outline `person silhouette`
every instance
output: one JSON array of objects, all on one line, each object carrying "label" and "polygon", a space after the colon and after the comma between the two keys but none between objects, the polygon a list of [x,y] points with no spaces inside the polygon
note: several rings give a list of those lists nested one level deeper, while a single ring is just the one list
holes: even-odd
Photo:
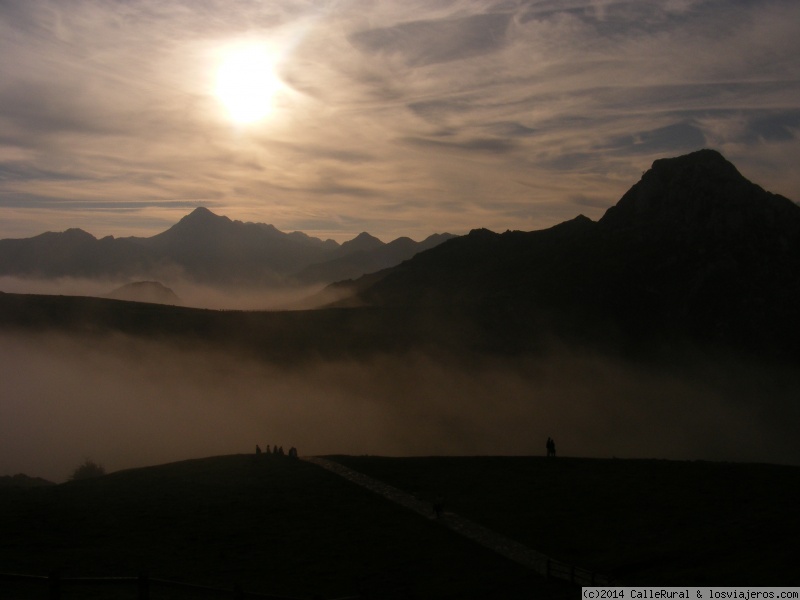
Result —
[{"label": "person silhouette", "polygon": [[444,500],[441,496],[437,496],[432,503],[432,507],[435,519],[441,519],[444,511]]},{"label": "person silhouette", "polygon": [[547,454],[548,457],[555,457],[556,453],[554,440],[548,436],[546,444]]},{"label": "person silhouette", "polygon": [[261,455],[262,452],[260,446],[258,445],[256,445],[256,455]]}]

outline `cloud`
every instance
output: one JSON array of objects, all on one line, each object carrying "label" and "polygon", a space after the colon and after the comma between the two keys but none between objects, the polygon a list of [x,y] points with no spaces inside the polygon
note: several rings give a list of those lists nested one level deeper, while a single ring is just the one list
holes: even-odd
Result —
[{"label": "cloud", "polygon": [[[139,206],[139,235],[158,233],[149,224],[172,222],[184,214],[185,202],[214,203],[219,212],[239,219],[272,223],[286,231],[302,223],[330,223],[319,231],[336,232],[345,222],[354,225],[341,239],[368,228],[380,237],[423,236],[443,229],[461,233],[473,227],[537,229],[574,217],[572,198],[590,196],[612,206],[654,159],[713,145],[760,185],[793,198],[800,197],[800,177],[789,160],[799,149],[797,111],[800,45],[794,24],[800,19],[800,5],[790,0],[553,1],[340,2],[324,5],[284,1],[238,3],[235,11],[221,1],[109,3],[79,0],[59,4],[36,0],[0,5],[0,163],[7,177],[0,179],[0,207],[14,205],[15,212],[4,212],[0,232],[40,233],[47,202],[78,222],[81,207],[95,203],[85,217],[108,228],[97,235],[131,230],[109,203]],[[248,129],[229,124],[212,93],[214,70],[224,48],[242,39],[263,41],[279,55],[278,71],[284,82],[271,118]],[[492,208],[497,203],[518,205],[515,211]],[[393,207],[382,224],[380,206]],[[26,209],[25,198],[40,200]]]},{"label": "cloud", "polygon": [[367,54],[382,53],[399,55],[405,64],[412,67],[429,65],[454,61],[460,61],[496,51],[503,45],[510,18],[509,14],[487,13],[458,18],[423,20],[402,23],[391,27],[359,31],[351,34],[348,38],[358,49]]},{"label": "cloud", "polygon": [[476,138],[459,141],[447,141],[439,139],[408,138],[401,141],[415,147],[432,149],[441,151],[449,150],[484,153],[493,155],[511,152],[515,147],[513,140],[491,137],[493,138]]},{"label": "cloud", "polygon": [[702,147],[705,142],[705,136],[699,127],[689,122],[680,122],[648,131],[637,132],[611,140],[605,146],[597,149],[603,151],[619,151],[630,154],[638,153],[643,151],[649,153],[660,153],[670,155],[689,147]]}]

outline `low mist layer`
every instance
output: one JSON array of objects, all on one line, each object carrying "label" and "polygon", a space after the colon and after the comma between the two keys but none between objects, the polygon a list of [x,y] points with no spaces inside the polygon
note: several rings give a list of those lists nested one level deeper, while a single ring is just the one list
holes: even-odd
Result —
[{"label": "low mist layer", "polygon": [[287,369],[235,355],[126,337],[80,337],[0,334],[0,474],[24,473],[62,482],[86,457],[100,463],[109,471],[202,456],[255,451],[255,445],[297,446],[301,454],[456,455],[544,455],[547,436],[555,438],[559,454],[572,456],[757,461],[800,464],[800,445],[793,429],[798,417],[796,374],[699,357],[680,369],[654,368],[566,350],[554,350],[542,356],[505,360],[473,357],[459,362],[419,354],[382,356],[363,361],[327,361]]},{"label": "low mist layer", "polygon": [[[222,288],[202,284],[184,279],[166,280],[159,282],[172,290],[179,297],[181,306],[225,310],[267,310],[308,309],[317,307],[340,298],[335,292],[324,289],[323,284],[310,286],[287,284],[281,287],[244,287],[237,289],[229,286]],[[81,278],[23,278],[8,276],[0,276],[0,291],[9,293],[101,297],[106,297],[114,290],[134,281],[127,279],[111,279],[105,280]]]}]

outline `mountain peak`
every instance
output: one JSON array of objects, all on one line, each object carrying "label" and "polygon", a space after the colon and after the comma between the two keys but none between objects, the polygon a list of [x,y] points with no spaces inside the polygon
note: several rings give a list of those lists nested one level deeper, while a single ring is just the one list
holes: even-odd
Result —
[{"label": "mountain peak", "polygon": [[384,242],[366,232],[362,232],[354,238],[341,244],[340,249],[342,254],[346,254],[359,251],[367,251],[375,249],[384,245]]},{"label": "mountain peak", "polygon": [[683,155],[675,157],[670,157],[658,159],[653,162],[652,167],[654,169],[674,168],[680,166],[684,167],[688,165],[728,165],[735,169],[735,167],[728,161],[724,157],[721,153],[713,149],[706,148]]},{"label": "mountain peak", "polygon": [[705,149],[682,156],[657,160],[635,185],[600,220],[602,226],[614,229],[626,229],[642,227],[677,228],[685,232],[705,230],[724,234],[744,228],[753,220],[768,223],[778,222],[785,214],[796,212],[790,200],[767,192],[741,175],[736,167],[715,150]]},{"label": "mountain peak", "polygon": [[228,217],[217,215],[205,207],[198,207],[190,213],[182,218],[168,230],[150,239],[155,239],[177,235],[182,236],[191,235],[189,236],[206,235],[226,229],[233,223]]},{"label": "mountain peak", "polygon": [[368,241],[372,243],[377,242],[375,241],[383,243],[377,238],[373,236],[367,232],[362,232],[356,236],[351,242],[355,242],[356,241],[361,242]]},{"label": "mountain peak", "polygon": [[226,217],[217,215],[207,208],[201,206],[196,208],[190,213],[181,219],[181,222],[212,222],[222,220],[230,220]]},{"label": "mountain peak", "polygon": [[80,240],[87,241],[93,241],[97,239],[91,234],[79,228],[70,228],[66,230],[62,234],[64,238],[76,241]]}]

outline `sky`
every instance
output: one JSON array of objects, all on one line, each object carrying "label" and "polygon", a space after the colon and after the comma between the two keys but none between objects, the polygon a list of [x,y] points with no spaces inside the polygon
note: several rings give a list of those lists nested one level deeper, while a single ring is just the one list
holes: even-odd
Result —
[{"label": "sky", "polygon": [[234,219],[274,224],[279,229],[343,241],[365,230],[387,242],[404,234],[418,240],[436,232],[464,233],[481,226],[497,231],[542,229],[582,214],[598,220],[657,158],[681,155],[707,146],[721,151],[745,176],[766,189],[800,201],[800,3],[795,0],[261,0],[0,0],[0,238],[20,238],[77,226],[98,237],[159,234],[199,205]]}]

